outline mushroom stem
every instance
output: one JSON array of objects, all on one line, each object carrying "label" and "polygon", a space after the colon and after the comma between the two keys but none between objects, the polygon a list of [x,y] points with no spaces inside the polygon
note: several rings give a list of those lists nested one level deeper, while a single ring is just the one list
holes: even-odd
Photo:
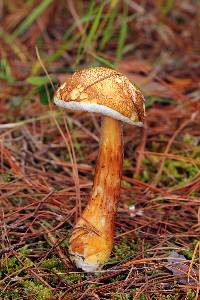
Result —
[{"label": "mushroom stem", "polygon": [[88,272],[93,272],[106,262],[108,259],[112,250],[113,240],[113,224],[119,198],[120,190],[121,173],[123,156],[123,147],[121,122],[112,118],[104,116],[102,120],[100,147],[96,167],[94,182],[91,196],[87,205],[76,225],[73,231],[70,241],[70,253],[77,266]]}]

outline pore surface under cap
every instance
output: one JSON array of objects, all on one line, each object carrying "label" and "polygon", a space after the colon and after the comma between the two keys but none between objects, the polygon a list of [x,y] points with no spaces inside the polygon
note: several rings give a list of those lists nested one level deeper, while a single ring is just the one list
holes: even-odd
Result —
[{"label": "pore surface under cap", "polygon": [[129,118],[110,108],[104,105],[93,103],[80,102],[72,101],[67,102],[59,99],[56,97],[54,97],[54,102],[57,106],[65,108],[72,110],[79,111],[86,111],[90,112],[99,113],[103,115],[105,115],[129,124],[138,126],[142,127],[144,123],[140,122],[135,122],[133,121]]}]

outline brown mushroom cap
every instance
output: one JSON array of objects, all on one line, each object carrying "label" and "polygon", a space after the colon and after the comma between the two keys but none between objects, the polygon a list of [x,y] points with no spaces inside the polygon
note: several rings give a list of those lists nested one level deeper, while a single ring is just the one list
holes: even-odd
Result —
[{"label": "brown mushroom cap", "polygon": [[124,75],[117,71],[103,67],[95,67],[81,70],[74,73],[69,80],[63,83],[56,92],[54,100],[55,104],[62,107],[74,110],[80,110],[100,113],[133,125],[143,126],[145,114],[144,102],[144,98],[142,94],[135,85],[130,82]]}]

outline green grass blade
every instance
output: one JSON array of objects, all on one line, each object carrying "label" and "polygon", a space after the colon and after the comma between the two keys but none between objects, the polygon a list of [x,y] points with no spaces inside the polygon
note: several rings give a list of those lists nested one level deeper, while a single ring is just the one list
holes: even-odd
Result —
[{"label": "green grass blade", "polygon": [[111,38],[112,35],[114,31],[113,24],[118,12],[117,6],[115,6],[114,9],[112,9],[110,13],[106,15],[106,18],[109,19],[105,21],[107,21],[106,27],[103,33],[100,43],[99,48],[100,50],[104,49],[104,48],[107,43]]},{"label": "green grass blade", "polygon": [[102,57],[98,56],[95,56],[96,60],[99,62],[100,62],[101,65],[104,65],[111,68],[114,68],[114,66],[111,62],[107,60]]},{"label": "green grass blade", "polygon": [[14,37],[18,37],[16,36],[20,35],[25,32],[28,28],[43,12],[53,1],[54,0],[43,0],[38,6],[34,8],[32,12],[19,26],[15,31],[13,34]]},{"label": "green grass blade", "polygon": [[41,86],[49,83],[49,78],[46,76],[31,76],[27,78],[26,81],[27,83],[37,86]]},{"label": "green grass blade", "polygon": [[2,58],[0,61],[0,79],[6,80],[9,84],[12,84],[14,81],[15,80],[13,76],[12,75],[12,74],[11,68],[7,60],[5,59],[7,58]]},{"label": "green grass blade", "polygon": [[165,16],[170,12],[173,7],[174,4],[174,0],[168,0],[166,1],[165,1],[163,5],[161,7],[161,13],[164,17]]},{"label": "green grass blade", "polygon": [[128,14],[128,7],[126,3],[124,6],[124,10],[122,19],[120,31],[119,35],[118,44],[116,52],[116,63],[118,63],[121,58],[122,58],[124,45],[125,45],[125,41],[127,36],[127,32]]},{"label": "green grass blade", "polygon": [[82,52],[84,48],[85,38],[86,40],[85,33],[89,25],[90,20],[93,18],[94,12],[95,1],[93,1],[95,0],[91,1],[91,3],[87,13],[85,17],[86,17],[86,23],[84,29],[84,33],[82,34],[78,49],[76,57],[76,63],[74,64],[78,65],[80,63],[82,56],[83,53]]},{"label": "green grass blade", "polygon": [[101,6],[99,8],[96,15],[90,31],[86,40],[86,47],[90,48],[92,41],[95,40],[95,36],[99,25],[100,23],[101,18],[104,6],[105,6],[105,2],[103,2]]}]

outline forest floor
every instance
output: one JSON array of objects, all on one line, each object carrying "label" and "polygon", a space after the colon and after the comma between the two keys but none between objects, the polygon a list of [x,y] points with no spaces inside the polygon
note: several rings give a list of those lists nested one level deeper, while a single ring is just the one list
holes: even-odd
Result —
[{"label": "forest floor", "polygon": [[[0,299],[34,299],[38,300],[55,299],[108,299],[119,300],[178,299],[198,300],[200,287],[200,86],[199,24],[200,16],[200,1],[147,1],[99,1],[7,0],[0,3],[0,41],[1,45],[0,78],[0,192]],[[101,271],[89,274],[77,269],[70,260],[68,252],[68,242],[72,228],[78,217],[78,201],[80,196],[82,208],[86,205],[92,186],[98,149],[100,118],[94,114],[64,111],[57,108],[52,101],[54,90],[72,72],[83,67],[101,65],[114,68],[123,73],[140,87],[146,98],[146,119],[144,129],[124,124],[124,160],[121,193],[115,225],[114,247],[110,259]]]}]

